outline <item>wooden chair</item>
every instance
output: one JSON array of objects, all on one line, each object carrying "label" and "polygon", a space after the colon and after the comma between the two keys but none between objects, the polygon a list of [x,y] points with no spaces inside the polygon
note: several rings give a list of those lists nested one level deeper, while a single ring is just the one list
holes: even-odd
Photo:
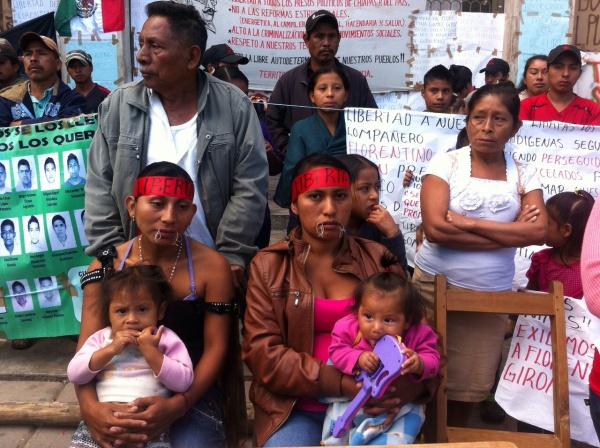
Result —
[{"label": "wooden chair", "polygon": [[435,433],[435,442],[512,441],[518,448],[570,448],[570,426],[565,323],[563,288],[560,282],[554,281],[550,284],[549,293],[503,292],[484,292],[447,289],[445,275],[435,275],[435,322],[442,339],[442,344],[445,354],[447,347],[446,331],[447,327],[446,312],[451,311],[480,312],[487,313],[541,315],[550,316],[552,351],[554,434],[537,434],[453,427],[447,427],[447,403],[446,386],[447,370],[446,366],[441,367],[442,380],[434,404],[436,411],[431,413],[436,421],[431,425]]}]

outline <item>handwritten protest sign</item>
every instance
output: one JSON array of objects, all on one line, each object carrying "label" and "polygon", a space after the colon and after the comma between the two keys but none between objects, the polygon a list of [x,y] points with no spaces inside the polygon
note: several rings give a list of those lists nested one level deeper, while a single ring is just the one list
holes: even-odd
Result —
[{"label": "handwritten protest sign", "polygon": [[[552,357],[549,319],[543,316],[528,316],[520,316],[516,324],[507,360],[495,397],[497,401],[512,417],[547,430],[553,431],[552,406]],[[591,315],[584,301],[565,297],[565,310],[567,338],[567,360],[569,380],[569,397],[571,438],[598,447],[600,443],[593,428],[588,406],[583,401],[589,396],[588,383],[596,347],[593,342],[600,336],[600,320]]]},{"label": "handwritten protest sign", "polygon": [[[407,256],[411,264],[414,257],[414,239],[416,226],[421,222],[420,201],[421,179],[431,158],[438,152],[455,147],[457,135],[464,126],[464,116],[400,110],[382,110],[349,108],[345,110],[347,143],[347,153],[364,155],[379,166],[382,177],[381,203],[388,209],[402,230],[407,248]],[[600,127],[575,125],[556,122],[524,122],[523,126],[508,144],[509,153],[519,162],[534,164],[543,188],[544,199],[564,191],[573,191],[577,188],[585,190],[597,198],[600,179]],[[525,286],[524,271],[529,267],[529,259],[537,247],[519,249],[516,256],[517,272],[515,286]],[[413,170],[414,179],[409,188],[403,188],[402,181],[406,168]]]},{"label": "handwritten protest sign", "polygon": [[4,170],[4,184],[0,186],[1,238],[0,243],[0,330],[10,339],[75,334],[79,332],[82,294],[79,277],[84,273],[91,260],[83,251],[88,244],[82,227],[85,219],[84,202],[84,189],[88,148],[97,127],[96,116],[92,115],[47,123],[16,127],[0,128],[0,175]]},{"label": "handwritten protest sign", "polygon": [[48,13],[55,12],[58,6],[59,0],[12,0],[11,3],[12,8],[13,26],[18,25]]}]

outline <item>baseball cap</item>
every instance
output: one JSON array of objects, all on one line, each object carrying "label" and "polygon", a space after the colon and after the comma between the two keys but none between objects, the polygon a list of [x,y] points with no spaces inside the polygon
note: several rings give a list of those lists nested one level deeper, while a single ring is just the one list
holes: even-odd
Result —
[{"label": "baseball cap", "polygon": [[30,43],[36,41],[40,41],[49,49],[53,51],[60,57],[57,44],[51,39],[49,37],[40,35],[34,32],[25,32],[21,37],[19,43],[20,48],[24,51]]},{"label": "baseball cap", "polygon": [[18,62],[18,56],[11,43],[7,40],[3,38],[0,38],[0,61],[4,61],[6,59],[10,59],[14,62]]},{"label": "baseball cap", "polygon": [[306,23],[306,32],[309,33],[312,31],[319,21],[324,20],[328,21],[335,25],[335,27],[339,32],[339,27],[337,19],[334,14],[328,11],[324,10],[320,10],[315,12],[308,17]]},{"label": "baseball cap", "polygon": [[478,72],[480,73],[489,72],[493,74],[500,72],[508,74],[510,70],[509,64],[501,58],[497,58],[490,59],[485,67]]},{"label": "baseball cap", "polygon": [[201,61],[201,65],[206,68],[208,64],[214,64],[218,62],[222,62],[234,64],[239,64],[243,65],[248,64],[249,60],[248,58],[238,53],[235,53],[233,49],[225,43],[212,46],[204,52]]},{"label": "baseball cap", "polygon": [[85,66],[89,65],[93,65],[92,62],[92,56],[84,50],[79,49],[75,49],[68,52],[65,58],[65,64],[68,68],[69,63],[74,60],[78,60]]},{"label": "baseball cap", "polygon": [[547,64],[550,65],[559,57],[564,53],[569,53],[573,55],[581,66],[581,53],[579,49],[573,45],[563,44],[564,45],[559,45],[550,51],[548,58]]}]

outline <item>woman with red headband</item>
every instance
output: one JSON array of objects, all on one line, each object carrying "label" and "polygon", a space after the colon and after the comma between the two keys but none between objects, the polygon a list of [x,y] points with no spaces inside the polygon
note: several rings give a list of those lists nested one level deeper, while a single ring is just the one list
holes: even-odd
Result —
[{"label": "woman with red headband", "polygon": [[231,322],[235,307],[231,300],[234,294],[231,270],[226,259],[217,252],[184,235],[196,211],[193,199],[195,188],[189,175],[177,165],[167,162],[157,162],[149,165],[141,171],[135,182],[133,195],[126,198],[126,205],[132,220],[137,226],[139,236],[99,255],[90,265],[80,282],[84,290],[81,328],[78,349],[90,335],[107,325],[100,317],[100,282],[106,272],[142,263],[161,266],[177,300],[169,304],[162,323],[173,330],[184,342],[194,365],[194,380],[188,391],[176,394],[169,398],[153,396],[138,399],[128,404],[99,403],[93,383],[76,387],[82,417],[95,440],[107,445],[145,446],[145,442],[169,429],[171,442],[174,447],[187,446],[215,448],[225,446],[224,420],[221,395],[216,383],[227,353]]},{"label": "woman with red headband", "polygon": [[[250,396],[255,408],[254,433],[257,446],[319,446],[327,405],[318,401],[320,396],[353,398],[358,391],[355,379],[326,364],[333,326],[338,319],[348,314],[353,300],[350,294],[360,281],[375,273],[385,271],[381,261],[393,257],[388,250],[376,242],[350,236],[344,232],[352,210],[349,173],[343,163],[333,156],[313,153],[296,164],[292,178],[291,210],[299,216],[299,224],[287,238],[258,252],[252,261],[246,299],[245,332],[242,352],[243,358],[253,375]],[[384,398],[368,402],[365,411],[371,413],[390,412],[390,421],[403,404],[431,396],[437,379],[404,387],[404,378],[389,388]],[[389,269],[404,277],[402,268],[394,263]]]}]

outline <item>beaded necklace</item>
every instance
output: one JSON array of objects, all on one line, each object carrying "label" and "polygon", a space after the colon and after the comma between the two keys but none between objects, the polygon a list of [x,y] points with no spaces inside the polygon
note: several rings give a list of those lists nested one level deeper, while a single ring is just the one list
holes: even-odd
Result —
[{"label": "beaded necklace", "polygon": [[[178,246],[178,250],[176,258],[169,277],[168,281],[169,285],[174,275],[178,261],[179,260],[182,249],[183,244],[183,240],[182,240],[177,243]],[[142,238],[141,234],[138,238],[139,258],[141,264],[143,261],[141,242],[141,236]]]}]

